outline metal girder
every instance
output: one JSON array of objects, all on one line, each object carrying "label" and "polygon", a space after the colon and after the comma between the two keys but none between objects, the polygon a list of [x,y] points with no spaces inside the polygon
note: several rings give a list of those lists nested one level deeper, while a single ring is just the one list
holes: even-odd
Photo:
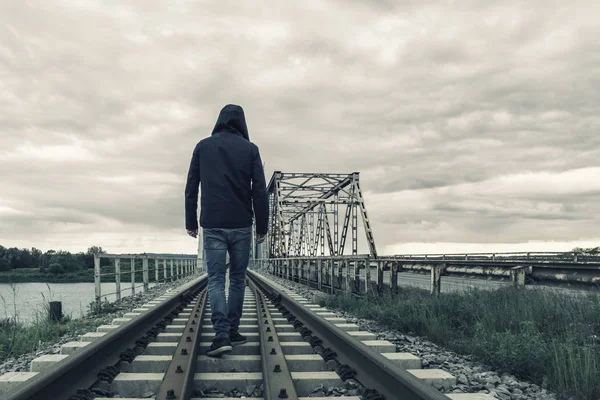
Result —
[{"label": "metal girder", "polygon": [[[315,256],[321,244],[321,254],[324,255],[324,247],[328,245],[330,255],[343,255],[349,228],[351,228],[352,254],[358,254],[358,213],[359,207],[365,230],[370,255],[375,258],[377,254],[371,229],[359,184],[359,173],[341,174],[313,173],[284,173],[276,170],[267,187],[272,203],[271,214],[270,257],[284,257],[288,255],[303,256]],[[340,230],[339,205],[347,205],[346,214]],[[333,214],[333,221],[329,220],[329,214]]]}]

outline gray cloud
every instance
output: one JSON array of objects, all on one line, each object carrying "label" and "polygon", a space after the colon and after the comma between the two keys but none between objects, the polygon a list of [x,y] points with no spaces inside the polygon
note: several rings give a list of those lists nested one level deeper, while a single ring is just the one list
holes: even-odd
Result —
[{"label": "gray cloud", "polygon": [[600,96],[598,5],[591,1],[549,6],[544,2],[486,4],[476,1],[444,6],[438,3],[337,1],[310,1],[294,5],[275,3],[263,10],[226,2],[130,2],[128,7],[115,2],[20,2],[1,10],[6,22],[0,29],[0,244],[78,249],[98,242],[111,251],[195,251],[195,243],[183,236],[183,187],[193,146],[209,133],[220,108],[227,103],[239,103],[246,109],[251,139],[260,146],[268,179],[273,171],[359,171],[379,249],[411,251],[410,243],[425,242],[433,252],[444,242],[470,244],[471,249],[539,240],[556,242],[557,247],[598,240],[598,176],[600,145],[598,107]]}]

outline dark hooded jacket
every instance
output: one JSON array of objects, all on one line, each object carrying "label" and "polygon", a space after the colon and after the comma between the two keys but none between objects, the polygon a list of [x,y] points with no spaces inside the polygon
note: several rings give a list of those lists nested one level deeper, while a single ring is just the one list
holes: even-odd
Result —
[{"label": "dark hooded jacket", "polygon": [[201,192],[200,217],[200,226],[204,228],[242,228],[252,226],[253,214],[256,218],[256,233],[262,235],[266,234],[268,229],[268,201],[263,168],[258,146],[250,142],[243,109],[236,105],[227,105],[221,111],[211,136],[200,141],[194,149],[188,175],[185,196],[186,229],[191,230],[198,229],[197,208],[199,183]]}]

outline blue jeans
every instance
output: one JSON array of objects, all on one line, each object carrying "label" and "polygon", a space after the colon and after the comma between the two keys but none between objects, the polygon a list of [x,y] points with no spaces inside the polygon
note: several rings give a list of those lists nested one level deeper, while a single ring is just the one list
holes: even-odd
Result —
[{"label": "blue jeans", "polygon": [[[238,332],[240,320],[242,314],[245,288],[246,270],[249,262],[252,233],[252,226],[246,228],[226,229],[203,228],[203,243],[206,254],[208,278],[208,292],[211,308],[211,319],[217,338],[229,337],[229,334]],[[228,302],[225,300],[226,253],[229,252],[230,260],[229,276],[230,280]]]}]

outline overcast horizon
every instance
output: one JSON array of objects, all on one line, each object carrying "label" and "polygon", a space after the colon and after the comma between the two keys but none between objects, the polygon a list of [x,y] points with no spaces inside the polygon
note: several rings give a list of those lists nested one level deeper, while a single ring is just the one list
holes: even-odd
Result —
[{"label": "overcast horizon", "polygon": [[79,251],[98,244],[111,253],[196,253],[197,242],[186,234],[184,222],[184,188],[191,155],[196,143],[210,134],[220,109],[230,102],[245,109],[250,139],[260,147],[267,183],[274,170],[289,172],[358,172],[379,254],[526,251],[566,251],[576,247],[600,246],[600,112],[600,24],[600,3],[591,1],[559,2],[527,1],[485,5],[481,2],[305,1],[295,4],[272,2],[264,10],[239,2],[181,1],[131,2],[39,0],[1,4],[0,45],[0,246]]}]

